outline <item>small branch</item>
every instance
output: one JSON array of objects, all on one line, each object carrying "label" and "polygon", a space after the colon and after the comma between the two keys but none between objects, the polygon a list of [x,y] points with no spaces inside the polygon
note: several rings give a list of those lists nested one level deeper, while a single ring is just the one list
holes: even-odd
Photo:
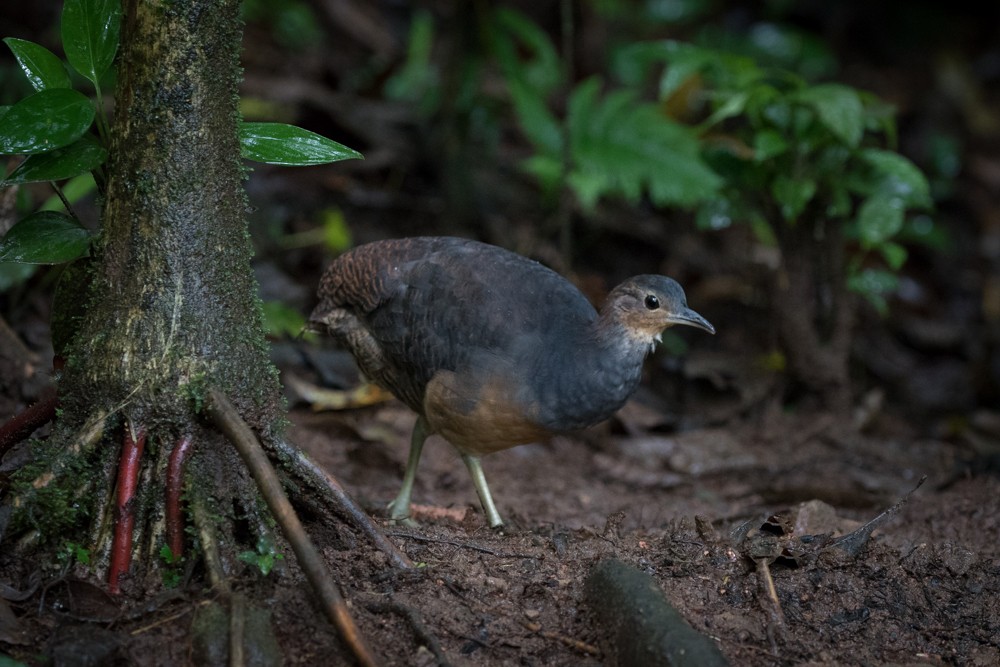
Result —
[{"label": "small branch", "polygon": [[510,552],[499,552],[484,546],[469,542],[462,542],[440,538],[435,538],[399,531],[393,531],[390,535],[420,542],[445,544],[457,547],[463,549],[467,549],[503,558],[520,558],[525,559],[538,557],[536,555]]},{"label": "small branch", "polygon": [[410,607],[396,602],[372,601],[365,603],[365,608],[374,613],[392,612],[401,616],[407,621],[419,640],[432,654],[436,659],[438,667],[452,667],[438,640],[428,629],[422,621],[417,611]]},{"label": "small branch", "polygon": [[47,387],[39,400],[0,426],[0,458],[4,455],[11,447],[28,437],[32,433],[46,423],[54,419],[59,403],[58,397],[55,387]]},{"label": "small branch", "polygon": [[303,452],[293,445],[283,440],[278,440],[273,444],[273,448],[291,461],[295,472],[318,487],[328,501],[338,510],[352,521],[356,527],[368,536],[376,547],[386,554],[394,567],[405,569],[415,567],[410,558],[391,542],[365,511],[361,509],[336,478],[314,462]]},{"label": "small branch", "polygon": [[128,572],[131,562],[132,538],[135,514],[134,499],[139,477],[140,464],[146,437],[145,428],[140,425],[135,433],[127,423],[123,436],[123,442],[118,472],[116,515],[116,523],[112,546],[111,561],[109,572],[109,592],[114,595],[120,594],[120,578]]},{"label": "small branch", "polygon": [[229,591],[214,525],[204,505],[204,501],[202,496],[195,494],[191,502],[191,512],[193,521],[198,534],[199,543],[203,553],[203,559],[207,568],[210,582],[213,588],[227,594]]},{"label": "small branch", "polygon": [[185,435],[177,441],[170,455],[167,468],[166,487],[165,514],[167,543],[171,551],[172,556],[176,559],[182,557],[183,547],[184,524],[181,508],[181,498],[183,487],[183,475],[187,460],[193,446],[191,435]]},{"label": "small branch", "polygon": [[279,479],[255,435],[226,396],[216,389],[212,389],[209,393],[206,409],[213,422],[234,445],[253,476],[263,497],[290,544],[302,569],[315,590],[328,617],[339,631],[359,662],[366,667],[377,665],[374,657],[364,641],[335,582],[330,575],[320,554],[309,538],[283,490]]}]

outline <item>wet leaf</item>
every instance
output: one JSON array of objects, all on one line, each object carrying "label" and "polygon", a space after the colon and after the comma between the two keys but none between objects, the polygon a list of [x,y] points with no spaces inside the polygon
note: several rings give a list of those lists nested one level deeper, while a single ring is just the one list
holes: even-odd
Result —
[{"label": "wet leaf", "polygon": [[45,47],[30,41],[14,38],[5,38],[4,42],[12,51],[26,77],[36,91],[52,88],[71,88],[71,82],[67,71],[61,60]]},{"label": "wet leaf", "polygon": [[348,159],[363,158],[361,154],[339,143],[299,127],[280,123],[245,122],[240,125],[239,134],[241,145],[241,154],[246,159],[271,164],[290,166],[304,166],[322,164]]},{"label": "wet leaf", "polygon": [[67,262],[86,255],[92,238],[91,233],[74,219],[65,214],[48,211],[33,214],[15,224],[0,241],[0,262],[14,262],[28,264],[53,264]]},{"label": "wet leaf", "polygon": [[0,185],[4,186],[23,183],[64,180],[90,171],[104,162],[107,158],[107,152],[94,138],[86,136],[65,147],[48,152],[31,155],[22,162]]},{"label": "wet leaf", "polygon": [[121,4],[119,0],[66,0],[63,6],[61,31],[63,46],[67,59],[73,68],[92,82],[97,83],[99,79],[111,66],[118,47],[120,30]]},{"label": "wet leaf", "polygon": [[29,154],[45,152],[66,146],[79,139],[89,129],[94,117],[94,107],[84,95],[71,89],[53,88],[40,91],[22,100],[8,110],[0,123],[0,154]]}]

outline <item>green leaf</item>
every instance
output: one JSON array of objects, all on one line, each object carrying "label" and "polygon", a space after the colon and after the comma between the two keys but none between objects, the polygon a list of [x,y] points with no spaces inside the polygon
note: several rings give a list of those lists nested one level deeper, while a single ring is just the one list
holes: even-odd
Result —
[{"label": "green leaf", "polygon": [[299,335],[304,329],[306,324],[304,316],[296,309],[280,301],[269,300],[263,302],[264,321],[266,333],[272,337],[280,337],[286,335],[293,337]]},{"label": "green leaf", "polygon": [[107,152],[93,137],[85,136],[71,145],[48,152],[30,155],[5,179],[0,183],[0,187],[23,183],[65,180],[90,171],[104,162],[107,158]]},{"label": "green leaf", "polygon": [[547,33],[532,20],[516,10],[501,7],[495,10],[492,17],[494,26],[498,29],[494,45],[494,51],[508,81],[513,78],[517,77],[543,97],[557,88],[563,80],[563,67],[556,49]]},{"label": "green leaf", "polygon": [[26,663],[16,660],[6,655],[0,654],[0,667],[27,667]]},{"label": "green leaf", "polygon": [[348,159],[363,158],[361,154],[341,144],[309,131],[292,125],[274,123],[242,122],[239,129],[242,156],[247,159],[270,164],[290,166],[302,166],[322,164]]},{"label": "green leaf", "polygon": [[891,270],[897,271],[903,266],[908,256],[908,252],[905,247],[893,242],[885,242],[879,246],[879,250]]},{"label": "green leaf", "polygon": [[5,38],[4,42],[12,51],[25,75],[35,90],[39,91],[49,88],[72,88],[71,82],[67,71],[61,60],[45,47],[29,41],[15,38]]},{"label": "green leaf", "polygon": [[779,205],[785,221],[794,222],[813,198],[818,187],[814,180],[802,177],[791,177],[780,173],[775,179],[771,187],[772,194]]},{"label": "green leaf", "polygon": [[878,191],[883,194],[900,198],[908,207],[929,207],[931,203],[930,188],[926,177],[919,168],[906,158],[896,152],[877,149],[866,149],[861,152],[861,157],[874,168],[879,182]]},{"label": "green leaf", "polygon": [[0,241],[0,262],[13,262],[29,264],[55,264],[71,261],[87,254],[92,237],[91,233],[74,219],[65,214],[46,211],[35,213],[15,224]]},{"label": "green leaf", "polygon": [[753,140],[754,160],[758,162],[763,162],[781,154],[788,150],[788,143],[782,134],[774,130],[765,129],[754,134]]},{"label": "green leaf", "polygon": [[68,61],[73,68],[87,79],[96,84],[112,64],[119,42],[121,11],[121,0],[65,0],[63,7],[61,31],[63,46]]},{"label": "green leaf", "polygon": [[601,196],[617,195],[635,203],[645,190],[656,206],[693,205],[715,195],[722,181],[702,160],[698,141],[693,132],[664,116],[657,105],[637,102],[632,91],[617,91],[600,98],[600,80],[591,79],[578,85],[570,97],[567,122],[571,141],[572,170],[567,179],[585,208],[591,208]]},{"label": "green leaf", "polygon": [[521,129],[538,151],[554,156],[562,154],[563,138],[562,127],[559,121],[548,107],[546,101],[537,90],[532,88],[520,79],[508,79],[508,86]]},{"label": "green leaf", "polygon": [[865,200],[860,207],[858,213],[858,225],[859,237],[864,248],[871,248],[886,241],[896,235],[903,226],[905,206],[900,198],[876,195]]},{"label": "green leaf", "polygon": [[51,88],[36,93],[22,100],[9,109],[0,122],[0,154],[26,154],[46,152],[71,144],[82,136],[90,126],[94,117],[94,107],[84,95],[71,89]]},{"label": "green leaf", "polygon": [[822,84],[803,89],[797,93],[797,99],[811,107],[823,125],[842,141],[852,148],[859,145],[864,129],[864,109],[860,96],[856,90],[848,86],[837,84]]},{"label": "green leaf", "polygon": [[881,269],[868,268],[853,274],[848,277],[848,289],[862,295],[877,309],[880,314],[884,315],[889,311],[886,296],[898,289],[900,279],[895,273]]}]

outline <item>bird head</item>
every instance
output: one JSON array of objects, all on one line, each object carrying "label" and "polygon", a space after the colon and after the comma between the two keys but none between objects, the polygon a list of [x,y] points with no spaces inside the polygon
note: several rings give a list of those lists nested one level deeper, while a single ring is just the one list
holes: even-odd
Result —
[{"label": "bird head", "polygon": [[626,329],[629,335],[647,343],[651,347],[660,342],[663,331],[675,325],[693,326],[714,334],[716,329],[702,316],[688,307],[684,291],[675,280],[659,275],[641,275],[629,279],[612,290],[602,311],[602,317],[610,316]]}]

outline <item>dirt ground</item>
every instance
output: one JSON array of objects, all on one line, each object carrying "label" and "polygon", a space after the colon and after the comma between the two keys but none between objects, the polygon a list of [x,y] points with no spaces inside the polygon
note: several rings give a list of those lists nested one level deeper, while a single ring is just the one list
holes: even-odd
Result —
[{"label": "dirt ground", "polygon": [[[1000,131],[971,121],[997,118],[997,52],[992,32],[979,64],[982,80],[949,87],[947,65],[960,49],[930,64],[923,41],[892,65],[866,63],[859,46],[883,46],[883,31],[904,9],[846,3],[871,11],[879,40],[844,29],[845,81],[872,89],[901,108],[901,145],[928,162],[937,127],[965,141],[961,170],[934,214],[953,239],[948,251],[913,245],[888,317],[863,311],[852,356],[857,406],[852,415],[834,415],[800,400],[754,362],[776,349],[761,285],[767,254],[738,230],[705,234],[675,214],[610,205],[593,219],[576,218],[573,265],[548,262],[598,294],[628,274],[665,271],[685,284],[691,305],[717,326],[717,337],[683,335],[690,345],[685,354],[656,353],[641,391],[613,420],[585,432],[495,454],[482,462],[505,526],[499,531],[486,526],[469,476],[455,452],[437,437],[427,443],[414,491],[416,526],[388,525],[385,507],[398,491],[414,416],[397,401],[356,409],[315,413],[290,387],[288,437],[336,477],[418,567],[401,571],[345,520],[300,497],[296,507],[339,583],[364,637],[386,667],[656,664],[629,659],[604,612],[608,601],[587,592],[596,566],[613,558],[646,574],[690,626],[717,647],[732,666],[1000,665],[1000,361]],[[452,233],[536,251],[535,259],[559,260],[537,193],[512,175],[523,147],[507,128],[500,168],[477,156],[466,175],[477,188],[453,211],[440,146],[451,146],[451,135],[431,133],[414,110],[387,103],[373,91],[327,94],[369,66],[370,50],[352,23],[317,50],[293,54],[272,44],[269,30],[251,25],[245,95],[282,103],[295,122],[362,149],[366,161],[305,170],[258,168],[248,180],[262,297],[307,314],[328,250],[300,244],[331,211],[343,216],[355,243],[391,236]],[[139,602],[112,600],[85,568],[51,570],[12,557],[0,541],[0,667],[14,660],[37,667],[228,665],[227,650],[196,639],[221,600],[208,588],[204,567],[196,564],[155,598]],[[269,613],[286,666],[354,664],[286,546],[267,576],[248,564],[232,584],[247,607],[246,635]],[[49,379],[50,275],[44,274],[0,296],[0,379],[0,421],[37,399]],[[273,349],[285,383],[317,380],[317,360],[329,350],[299,341],[281,341]],[[382,31],[404,3],[343,3],[378,8]],[[27,459],[16,449],[0,461],[0,481]],[[258,645],[245,664],[264,664],[275,648]],[[405,41],[399,36],[395,63],[402,62]]]},{"label": "dirt ground", "polygon": [[[447,444],[435,438],[427,446],[415,489],[417,526],[383,525],[388,536],[419,566],[406,572],[389,567],[386,557],[337,517],[321,515],[308,505],[298,507],[350,603],[363,635],[384,665],[614,665],[617,646],[585,585],[595,565],[613,557],[649,575],[689,624],[716,643],[732,665],[1000,665],[1000,480],[994,474],[972,473],[969,449],[945,441],[913,437],[905,423],[883,416],[865,434],[845,428],[822,414],[772,414],[724,426],[665,432],[639,397],[612,422],[580,435],[517,448],[486,458],[486,471],[506,525],[496,532],[486,526],[464,467]],[[194,641],[196,618],[213,603],[196,570],[187,583],[142,607],[120,606],[85,581],[47,581],[25,600],[4,589],[14,621],[0,624],[0,646],[29,664],[216,665]],[[353,495],[377,517],[398,489],[413,415],[393,401],[365,409],[316,413],[298,406],[291,411],[290,438],[342,481]],[[271,612],[286,665],[350,664],[348,655],[318,606],[291,554],[266,578],[248,566],[236,586]],[[848,533],[908,497],[855,553],[830,538]],[[30,564],[23,565],[21,582],[30,581]],[[764,562],[776,595],[768,595]],[[8,562],[4,584],[14,582]]]}]

